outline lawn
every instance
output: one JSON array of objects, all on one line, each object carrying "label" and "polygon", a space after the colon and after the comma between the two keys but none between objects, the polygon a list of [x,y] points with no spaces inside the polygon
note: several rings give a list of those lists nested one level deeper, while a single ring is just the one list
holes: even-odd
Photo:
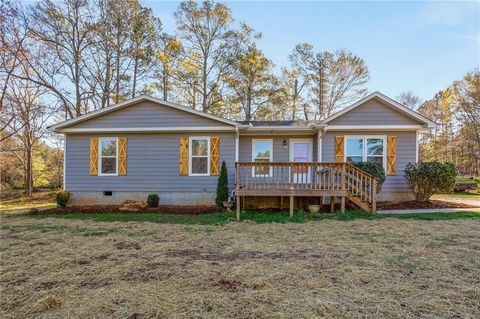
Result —
[{"label": "lawn", "polygon": [[[222,221],[232,216],[187,217],[193,220],[206,217],[211,225],[166,224],[146,214],[121,214],[125,220],[142,215],[136,222],[120,222],[118,218],[101,214],[80,217],[63,215],[52,218],[21,216],[2,217],[0,233],[0,285],[2,296],[0,300],[0,318],[165,318],[310,318],[314,317],[353,318],[438,318],[478,318],[480,314],[480,234],[480,219],[473,215],[455,215],[458,219],[445,220],[422,220],[399,217],[381,217],[371,220],[363,219],[357,212],[331,216],[326,219],[296,223],[272,223],[268,214],[262,216],[263,223],[252,222],[253,217],[241,223]],[[432,214],[433,219],[446,218]]]},{"label": "lawn", "polygon": [[38,208],[56,207],[55,198],[55,191],[49,190],[36,190],[31,196],[27,196],[21,191],[7,191],[3,192],[0,201],[0,211],[5,210],[15,210],[28,209],[33,207]]}]

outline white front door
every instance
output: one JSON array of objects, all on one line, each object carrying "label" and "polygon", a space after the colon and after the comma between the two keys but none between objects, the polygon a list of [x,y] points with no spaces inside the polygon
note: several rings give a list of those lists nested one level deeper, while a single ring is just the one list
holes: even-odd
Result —
[{"label": "white front door", "polygon": [[[290,162],[312,162],[312,153],[313,143],[311,139],[290,139]],[[306,183],[310,182],[310,167],[303,167],[299,166],[294,168],[293,174],[293,178],[295,183]]]}]

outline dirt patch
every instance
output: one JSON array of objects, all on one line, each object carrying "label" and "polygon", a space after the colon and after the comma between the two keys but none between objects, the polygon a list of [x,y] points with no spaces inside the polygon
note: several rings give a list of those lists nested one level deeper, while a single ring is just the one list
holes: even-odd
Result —
[{"label": "dirt patch", "polygon": [[236,292],[239,288],[241,285],[238,281],[225,279],[221,279],[211,285],[214,287],[217,287],[224,291],[231,292]]},{"label": "dirt patch", "polygon": [[121,243],[116,243],[114,246],[118,249],[134,249],[138,250],[141,249],[141,245],[139,243],[131,242],[119,242]]},{"label": "dirt patch", "polygon": [[[209,213],[215,213],[224,212],[226,209],[216,206],[171,206],[163,205],[156,208],[147,208],[146,210],[135,212],[136,214],[149,213],[168,214],[191,215],[197,215]],[[63,208],[53,208],[42,211],[41,213],[46,215],[57,214],[61,215],[64,214],[83,213],[88,214],[121,213],[133,213],[128,211],[120,210],[118,205],[90,205],[88,206],[71,206]]]},{"label": "dirt patch", "polygon": [[412,201],[400,202],[379,202],[376,207],[381,210],[392,210],[413,209],[427,209],[458,208],[473,208],[480,207],[480,205],[472,205],[459,202],[452,202],[440,200],[432,200],[425,202]]}]

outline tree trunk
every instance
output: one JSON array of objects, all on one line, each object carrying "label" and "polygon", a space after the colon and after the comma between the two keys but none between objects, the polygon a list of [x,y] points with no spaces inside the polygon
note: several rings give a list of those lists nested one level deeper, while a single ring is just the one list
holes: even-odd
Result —
[{"label": "tree trunk", "polygon": [[139,61],[138,57],[136,57],[134,63],[133,83],[132,86],[132,97],[133,99],[136,95],[137,76],[138,72],[138,67]]}]

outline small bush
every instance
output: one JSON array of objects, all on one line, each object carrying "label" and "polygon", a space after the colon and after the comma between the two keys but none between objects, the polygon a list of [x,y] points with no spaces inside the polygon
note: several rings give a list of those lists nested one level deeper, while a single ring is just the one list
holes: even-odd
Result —
[{"label": "small bush", "polygon": [[223,201],[227,201],[229,192],[228,185],[228,178],[226,165],[224,160],[222,164],[217,186],[216,195],[216,200],[215,198],[216,205],[221,207]]},{"label": "small bush", "polygon": [[69,204],[71,203],[72,197],[70,192],[66,191],[60,191],[56,193],[56,200],[57,206],[64,208],[65,207]]},{"label": "small bush", "polygon": [[381,191],[382,186],[386,178],[385,171],[382,165],[377,163],[367,162],[355,162],[357,163],[353,163],[353,165],[365,172],[373,176],[377,179],[377,193]]},{"label": "small bush", "polygon": [[154,208],[158,207],[159,203],[159,198],[158,194],[149,194],[147,198],[147,203],[148,207],[153,208]]},{"label": "small bush", "polygon": [[456,174],[456,169],[455,164],[451,163],[452,162],[443,163],[436,161],[432,161],[430,162],[422,162],[417,164],[411,163],[407,164],[405,171],[405,178],[417,201],[423,202],[428,201],[432,195],[442,192],[450,192],[454,186]]}]

